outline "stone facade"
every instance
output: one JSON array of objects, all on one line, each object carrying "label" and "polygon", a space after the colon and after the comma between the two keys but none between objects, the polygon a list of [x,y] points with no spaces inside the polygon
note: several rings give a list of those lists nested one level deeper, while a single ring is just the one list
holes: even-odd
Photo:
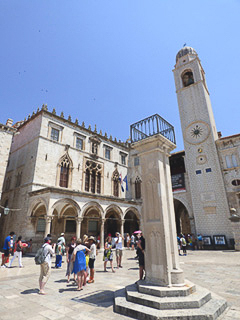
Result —
[{"label": "stone facade", "polygon": [[[8,215],[3,217],[2,229],[3,237],[11,230],[23,235],[27,239],[32,238],[34,243],[40,243],[44,235],[51,232],[55,238],[62,232],[66,233],[67,240],[76,232],[79,237],[85,233],[100,236],[102,245],[106,235],[118,231],[130,233],[136,230],[140,225],[141,198],[134,200],[131,189],[132,182],[128,164],[130,148],[129,144],[116,141],[97,131],[85,128],[84,123],[80,126],[77,122],[73,123],[69,117],[68,121],[54,112],[49,112],[44,105],[41,110],[18,126],[18,134],[14,139],[11,147],[9,164],[6,173],[5,180],[12,182],[4,190],[1,201],[3,205],[7,200],[9,208],[21,210],[17,212],[12,210]],[[122,182],[123,191],[120,180],[129,175],[129,189],[126,191],[126,184]]]}]

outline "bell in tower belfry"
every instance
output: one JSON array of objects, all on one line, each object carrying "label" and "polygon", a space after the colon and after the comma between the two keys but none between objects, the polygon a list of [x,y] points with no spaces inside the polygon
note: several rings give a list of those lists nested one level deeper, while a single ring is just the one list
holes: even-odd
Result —
[{"label": "bell in tower belfry", "polygon": [[189,190],[196,229],[196,233],[205,234],[211,236],[218,234],[224,235],[228,238],[232,237],[231,227],[228,219],[229,211],[226,193],[216,145],[216,141],[218,138],[216,126],[213,113],[204,71],[197,53],[192,47],[184,47],[177,53],[174,74],[177,97],[185,150],[185,164],[188,180],[189,178]]}]

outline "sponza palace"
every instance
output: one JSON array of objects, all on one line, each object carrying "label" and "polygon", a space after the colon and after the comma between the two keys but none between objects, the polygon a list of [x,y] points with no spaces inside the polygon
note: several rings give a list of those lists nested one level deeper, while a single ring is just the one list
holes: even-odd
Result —
[{"label": "sponza palace", "polygon": [[[1,216],[0,220],[1,242],[11,230],[27,239],[33,238],[33,249],[40,245],[44,235],[50,233],[56,238],[64,231],[68,241],[74,233],[79,237],[85,234],[99,236],[103,245],[105,235],[119,231],[123,233],[131,233],[140,227],[142,206],[141,189],[149,187],[141,184],[141,164],[137,153],[132,147],[134,135],[130,141],[122,142],[106,135],[96,129],[86,128],[84,123],[79,124],[77,119],[73,122],[70,116],[66,119],[63,113],[57,115],[54,109],[50,112],[45,104],[25,120],[15,123],[9,118],[6,125],[0,124],[0,172]],[[227,243],[232,244],[233,234],[230,218],[230,209],[235,209],[236,213],[240,213],[240,134],[224,137],[217,131],[212,110],[204,71],[196,51],[189,47],[185,47],[177,53],[174,73],[185,151],[169,154],[177,232],[200,234],[207,236],[213,241],[219,235],[224,236]],[[140,135],[149,134],[140,126],[138,130]],[[156,117],[152,116],[145,121],[155,122]]]}]

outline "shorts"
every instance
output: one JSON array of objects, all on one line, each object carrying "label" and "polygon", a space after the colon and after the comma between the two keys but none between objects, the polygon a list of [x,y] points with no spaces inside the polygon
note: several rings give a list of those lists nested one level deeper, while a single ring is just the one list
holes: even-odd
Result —
[{"label": "shorts", "polygon": [[41,264],[40,267],[41,268],[40,271],[40,276],[39,281],[43,281],[41,282],[46,283],[48,280],[51,272],[51,268],[47,262],[45,262]]},{"label": "shorts", "polygon": [[94,265],[95,259],[89,258],[89,267],[90,269],[94,269]]},{"label": "shorts", "polygon": [[118,257],[122,257],[122,250],[118,249],[116,249],[116,256]]},{"label": "shorts", "polygon": [[7,249],[2,250],[4,251],[4,255],[5,257],[9,257],[10,253],[9,249],[5,250]]},{"label": "shorts", "polygon": [[135,246],[135,243],[133,242],[130,243],[131,246]]}]

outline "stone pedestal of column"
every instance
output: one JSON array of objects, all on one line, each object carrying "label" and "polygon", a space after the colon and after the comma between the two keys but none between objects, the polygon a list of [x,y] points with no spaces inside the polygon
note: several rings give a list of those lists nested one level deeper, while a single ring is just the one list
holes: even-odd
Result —
[{"label": "stone pedestal of column", "polygon": [[131,144],[138,152],[142,173],[142,196],[143,200],[142,217],[142,228],[146,243],[145,256],[146,281],[152,284],[171,287],[172,286],[180,286],[184,285],[183,271],[180,269],[178,260],[177,239],[172,191],[171,177],[170,173],[169,158],[170,152],[175,148],[174,144],[160,134],[158,134]]}]

